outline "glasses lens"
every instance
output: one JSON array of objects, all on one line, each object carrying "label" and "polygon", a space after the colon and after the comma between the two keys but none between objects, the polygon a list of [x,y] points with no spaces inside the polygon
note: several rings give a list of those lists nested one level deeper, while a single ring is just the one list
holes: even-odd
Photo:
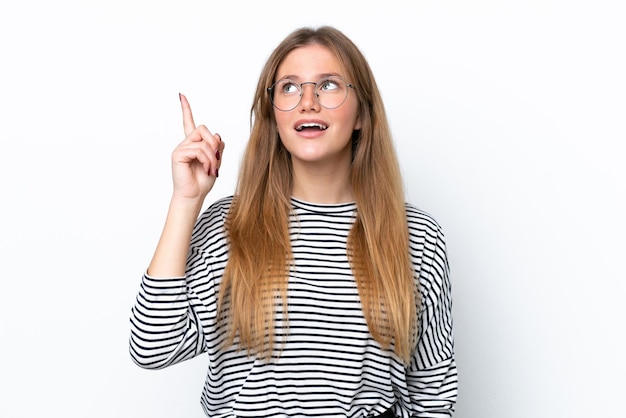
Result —
[{"label": "glasses lens", "polygon": [[320,80],[317,84],[316,92],[319,103],[326,108],[332,109],[340,106],[346,100],[348,92],[348,88],[345,82],[341,78],[335,77],[330,77]]},{"label": "glasses lens", "polygon": [[274,106],[281,110],[290,110],[296,107],[300,100],[301,94],[301,89],[300,84],[288,79],[281,79],[275,83],[272,89],[272,102]]}]

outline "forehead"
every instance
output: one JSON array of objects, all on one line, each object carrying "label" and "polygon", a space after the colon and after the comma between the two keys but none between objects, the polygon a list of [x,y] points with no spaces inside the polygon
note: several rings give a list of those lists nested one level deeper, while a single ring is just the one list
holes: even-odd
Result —
[{"label": "forehead", "polygon": [[277,70],[276,79],[288,77],[298,79],[309,80],[328,75],[345,75],[345,70],[340,62],[329,48],[317,44],[313,44],[296,48],[288,53],[279,65]]}]

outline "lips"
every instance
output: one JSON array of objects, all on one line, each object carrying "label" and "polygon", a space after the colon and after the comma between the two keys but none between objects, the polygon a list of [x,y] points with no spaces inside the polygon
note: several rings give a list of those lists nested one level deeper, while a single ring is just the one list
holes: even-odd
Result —
[{"label": "lips", "polygon": [[327,125],[321,122],[304,122],[296,125],[295,128],[296,131],[300,132],[306,129],[314,129],[323,131],[327,129],[328,127]]}]

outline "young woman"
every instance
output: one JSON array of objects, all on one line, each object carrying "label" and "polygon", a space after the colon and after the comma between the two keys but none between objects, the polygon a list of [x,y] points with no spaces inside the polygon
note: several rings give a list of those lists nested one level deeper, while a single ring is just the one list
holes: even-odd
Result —
[{"label": "young woman", "polygon": [[330,27],[296,29],[273,51],[260,76],[251,112],[253,124],[234,196],[218,199],[200,215],[203,202],[218,177],[224,142],[204,126],[195,126],[188,100],[181,95],[185,138],[172,153],[173,192],[165,225],[153,258],[144,276],[131,317],[130,356],[142,368],[163,368],[207,352],[209,359],[208,374],[200,402],[208,417],[424,417],[451,416],[456,402],[457,379],[453,348],[449,271],[443,233],[434,218],[405,202],[401,177],[381,97],[368,63],[355,45],[342,32]]}]

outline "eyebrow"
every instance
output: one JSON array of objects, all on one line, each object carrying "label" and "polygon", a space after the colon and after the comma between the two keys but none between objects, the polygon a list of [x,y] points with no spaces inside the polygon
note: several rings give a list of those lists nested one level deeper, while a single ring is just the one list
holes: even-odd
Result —
[{"label": "eyebrow", "polygon": [[[342,75],[338,73],[333,72],[331,73],[326,73],[318,74],[317,76],[317,80],[319,80],[332,76],[343,77]],[[290,80],[299,81],[301,78],[297,75],[293,74],[289,74],[281,77],[277,78],[277,80],[290,79]]]}]

